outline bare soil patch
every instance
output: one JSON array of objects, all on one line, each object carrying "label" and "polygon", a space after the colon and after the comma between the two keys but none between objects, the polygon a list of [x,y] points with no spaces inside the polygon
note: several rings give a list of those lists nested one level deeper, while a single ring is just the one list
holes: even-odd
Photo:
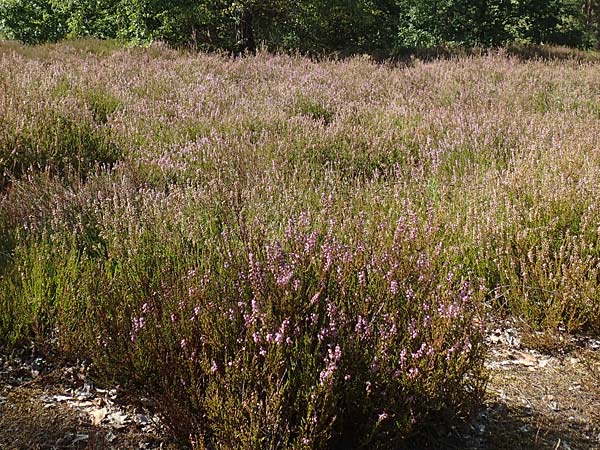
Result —
[{"label": "bare soil patch", "polygon": [[536,449],[591,450],[600,448],[600,341],[587,338],[563,338],[562,348],[569,350],[563,353],[558,348],[552,353],[535,350],[523,344],[539,341],[521,333],[508,325],[494,329],[488,338],[490,349],[486,365],[490,375],[485,406],[457,448],[468,450],[493,449],[497,450]]},{"label": "bare soil patch", "polygon": [[0,448],[8,450],[33,449],[164,449],[173,448],[158,417],[144,400],[134,402],[118,386],[108,389],[97,388],[89,379],[87,367],[82,364],[52,363],[40,357],[35,358],[22,356],[0,359]]}]

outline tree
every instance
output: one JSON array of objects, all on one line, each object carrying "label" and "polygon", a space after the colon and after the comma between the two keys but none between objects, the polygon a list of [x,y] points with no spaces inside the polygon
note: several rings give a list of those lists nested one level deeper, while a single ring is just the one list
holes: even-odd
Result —
[{"label": "tree", "polygon": [[559,44],[586,47],[598,45],[600,32],[600,0],[302,0],[0,0],[0,34],[29,43],[58,40],[66,36],[95,36],[103,38],[115,37],[134,43],[146,43],[158,39],[174,44],[209,50],[224,49],[238,54],[253,53],[259,43],[276,50],[298,50],[311,53],[334,52],[344,53],[367,52],[388,55],[405,48],[440,46],[500,46],[511,42]]},{"label": "tree", "polygon": [[0,31],[11,39],[16,39],[29,44],[36,44],[51,41],[56,41],[65,37],[67,30],[66,19],[55,6],[54,2],[50,0],[2,0],[0,3]]}]

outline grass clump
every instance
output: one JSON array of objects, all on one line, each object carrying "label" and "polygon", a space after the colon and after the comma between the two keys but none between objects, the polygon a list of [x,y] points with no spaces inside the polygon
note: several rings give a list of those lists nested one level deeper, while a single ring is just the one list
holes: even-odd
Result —
[{"label": "grass clump", "polygon": [[335,114],[332,110],[326,107],[322,102],[303,95],[299,95],[294,104],[294,111],[298,114],[305,116],[311,119],[327,125],[333,121]]}]

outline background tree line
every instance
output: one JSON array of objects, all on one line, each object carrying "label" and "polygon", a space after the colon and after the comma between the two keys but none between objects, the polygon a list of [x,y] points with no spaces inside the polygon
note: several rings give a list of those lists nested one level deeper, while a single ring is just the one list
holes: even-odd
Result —
[{"label": "background tree line", "polygon": [[510,43],[567,45],[582,48],[598,48],[600,40],[600,0],[293,0],[25,0],[0,0],[0,35],[28,43],[38,43],[70,37],[90,36],[121,39],[129,42],[144,43],[159,39],[175,45],[185,45],[208,50],[253,51],[257,45],[266,45],[269,49],[298,50],[305,52],[373,52],[390,55],[408,48],[426,48],[440,46],[498,46]]}]

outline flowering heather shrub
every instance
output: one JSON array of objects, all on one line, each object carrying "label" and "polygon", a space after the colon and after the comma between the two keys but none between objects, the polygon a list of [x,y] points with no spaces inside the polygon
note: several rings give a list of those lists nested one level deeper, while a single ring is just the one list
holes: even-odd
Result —
[{"label": "flowering heather shrub", "polygon": [[[414,432],[457,415],[468,416],[484,393],[482,323],[479,313],[482,289],[453,274],[442,258],[441,245],[423,247],[435,230],[417,221],[415,214],[400,219],[395,226],[380,225],[375,243],[359,235],[351,243],[339,238],[341,231],[334,223],[320,229],[307,214],[289,222],[283,235],[269,240],[262,224],[254,222],[248,241],[226,228],[210,242],[188,247],[182,242],[164,242],[144,233],[138,242],[128,242],[133,251],[111,246],[104,267],[91,268],[84,259],[67,274],[79,282],[79,292],[87,298],[88,306],[80,310],[61,292],[59,333],[71,347],[76,341],[93,360],[99,373],[126,383],[134,383],[144,394],[157,400],[175,434],[185,439],[191,434],[197,446],[248,448],[319,448],[345,446],[394,448]],[[46,250],[46,257],[53,261],[70,261],[63,253]]]},{"label": "flowering heather shrub", "polygon": [[[42,107],[35,110],[9,111],[7,120],[0,124],[3,138],[0,148],[0,189],[4,188],[11,179],[18,178],[30,171],[48,171],[60,175],[75,174],[79,176],[85,176],[99,166],[113,164],[121,158],[121,151],[111,140],[108,133],[92,121],[74,115],[70,112],[56,110],[51,107],[46,109]],[[106,120],[106,113],[97,102],[93,110],[94,117],[99,116],[98,120]]]},{"label": "flowering heather shrub", "polygon": [[167,49],[115,49],[105,55],[62,46],[22,48],[0,43],[0,166],[4,172],[0,194],[0,337],[3,347],[30,339],[93,359],[98,376],[136,387],[157,400],[174,432],[187,441],[191,433],[196,447],[301,448],[345,447],[351,439],[364,447],[391,448],[431,424],[466,415],[481,394],[483,350],[480,339],[483,309],[514,315],[541,331],[600,332],[599,269],[600,191],[599,74],[597,62],[522,60],[500,53],[409,64],[403,67],[374,63],[364,58],[315,62],[302,57],[264,54],[243,58],[181,53]]}]

